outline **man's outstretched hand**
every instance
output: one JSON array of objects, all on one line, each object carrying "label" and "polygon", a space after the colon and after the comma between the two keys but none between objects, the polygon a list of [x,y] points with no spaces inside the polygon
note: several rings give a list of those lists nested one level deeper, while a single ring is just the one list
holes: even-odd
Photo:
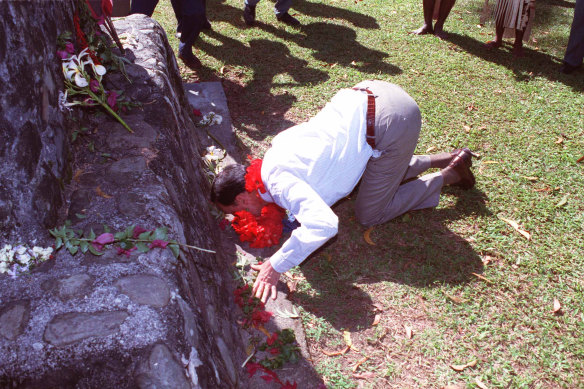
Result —
[{"label": "man's outstretched hand", "polygon": [[264,303],[265,303],[270,295],[271,294],[273,299],[275,300],[277,296],[277,291],[276,286],[280,276],[280,274],[272,268],[269,260],[268,260],[259,265],[251,265],[252,270],[259,271],[259,273],[253,285],[252,293]]}]

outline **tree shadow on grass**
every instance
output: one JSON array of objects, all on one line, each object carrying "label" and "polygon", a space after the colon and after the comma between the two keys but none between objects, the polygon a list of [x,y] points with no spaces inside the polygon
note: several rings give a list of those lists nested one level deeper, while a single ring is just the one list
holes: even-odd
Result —
[{"label": "tree shadow on grass", "polygon": [[293,299],[307,311],[324,319],[338,330],[356,330],[370,327],[375,309],[371,295],[362,289],[361,284],[377,284],[381,294],[386,289],[392,289],[391,283],[407,285],[417,288],[425,288],[447,284],[458,285],[467,283],[476,278],[471,273],[483,273],[483,264],[480,256],[467,241],[445,226],[451,221],[472,216],[491,215],[485,204],[485,195],[476,189],[465,193],[456,192],[459,196],[453,207],[415,211],[375,228],[371,236],[377,245],[368,245],[363,238],[364,228],[357,223],[352,215],[353,201],[344,201],[334,207],[340,218],[340,229],[336,239],[311,256],[302,266],[302,273],[312,289],[294,294]]},{"label": "tree shadow on grass", "polygon": [[331,19],[341,19],[350,22],[356,27],[370,29],[378,29],[379,26],[375,18],[345,9],[344,8],[331,6],[323,3],[315,3],[304,0],[295,0],[292,6],[291,12],[293,15],[295,10],[310,16]]},{"label": "tree shadow on grass", "polygon": [[[198,48],[208,54],[226,63],[226,77],[223,84],[227,96],[230,110],[235,128],[242,128],[248,130],[247,135],[255,141],[263,141],[267,135],[275,134],[296,124],[285,118],[285,114],[296,100],[295,96],[286,92],[276,95],[271,92],[272,88],[276,85],[284,88],[323,82],[329,78],[328,73],[309,67],[306,61],[297,58],[290,54],[290,50],[283,43],[264,39],[255,39],[249,42],[248,46],[235,39],[211,31],[207,35],[220,42],[216,44],[205,41],[198,42]],[[242,67],[250,68],[253,73],[252,80],[246,85],[238,84],[236,73]],[[294,81],[275,82],[274,78],[280,74],[285,78],[290,78]]]},{"label": "tree shadow on grass", "polygon": [[278,37],[295,43],[299,46],[313,51],[313,57],[330,65],[338,65],[352,68],[364,73],[373,74],[381,73],[391,75],[401,74],[401,68],[383,61],[389,56],[386,52],[378,51],[364,46],[357,41],[357,35],[354,29],[348,27],[330,23],[319,22],[301,26],[298,33],[290,33],[286,30],[278,29],[270,25],[261,25],[264,30]]},{"label": "tree shadow on grass", "polygon": [[457,47],[486,61],[494,63],[508,68],[513,71],[516,80],[526,82],[530,81],[532,77],[544,77],[550,81],[559,82],[563,83],[571,87],[577,91],[584,91],[584,78],[573,75],[566,75],[559,72],[562,59],[524,47],[525,57],[521,58],[514,58],[511,52],[507,50],[508,42],[504,48],[493,50],[486,49],[483,42],[479,41],[468,36],[454,33],[449,33],[447,40]]}]

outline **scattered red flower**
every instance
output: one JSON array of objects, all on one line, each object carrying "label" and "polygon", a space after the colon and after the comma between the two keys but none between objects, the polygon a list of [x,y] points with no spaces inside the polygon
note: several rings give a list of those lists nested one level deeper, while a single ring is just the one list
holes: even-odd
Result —
[{"label": "scattered red flower", "polygon": [[272,355],[276,355],[280,354],[280,350],[277,348],[272,348],[268,350]]},{"label": "scattered red flower", "polygon": [[273,314],[270,312],[263,310],[256,310],[252,313],[251,324],[255,327],[257,327],[265,323],[267,323]]},{"label": "scattered red flower", "polygon": [[195,116],[202,116],[202,115],[201,111],[195,108],[194,107],[192,111]]},{"label": "scattered red flower", "polygon": [[250,378],[254,376],[258,369],[262,370],[263,368],[263,366],[258,363],[250,362],[249,361],[246,365],[246,369],[248,373]]},{"label": "scattered red flower", "polygon": [[278,333],[276,332],[271,335],[271,336],[267,338],[266,343],[271,347],[278,338]]},{"label": "scattered red flower", "polygon": [[250,160],[250,164],[246,170],[245,182],[246,180],[245,189],[249,192],[253,192],[257,189],[261,193],[265,193],[266,190],[261,177],[261,173],[262,159],[254,159]]},{"label": "scattered red flower", "polygon": [[220,226],[221,230],[225,230],[225,229],[229,224],[229,220],[228,220],[225,218],[223,218],[219,223],[219,228]]},{"label": "scattered red flower", "polygon": [[283,209],[273,203],[271,203],[261,209],[261,215],[258,220],[254,215],[247,211],[241,211],[235,212],[232,227],[239,236],[242,242],[250,242],[250,247],[257,248],[269,247],[278,244],[281,237],[283,229],[282,220],[285,214]]}]

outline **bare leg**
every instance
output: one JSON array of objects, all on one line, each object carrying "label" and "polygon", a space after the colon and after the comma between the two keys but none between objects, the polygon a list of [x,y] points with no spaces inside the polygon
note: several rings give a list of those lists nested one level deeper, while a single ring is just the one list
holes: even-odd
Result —
[{"label": "bare leg", "polygon": [[516,57],[522,57],[524,56],[523,47],[523,39],[524,31],[522,30],[516,30],[515,33],[515,40],[513,48],[513,55]]},{"label": "bare leg", "polygon": [[443,25],[451,10],[456,0],[442,0],[440,6],[438,18],[435,24],[434,29],[434,34],[441,39],[446,39],[447,35],[443,30]]},{"label": "bare leg", "polygon": [[496,36],[495,40],[489,41],[485,43],[485,45],[488,49],[492,49],[501,47],[502,45],[502,39],[504,31],[504,27],[502,23],[496,25]]},{"label": "bare leg", "polygon": [[[414,34],[418,35],[431,34],[434,32],[432,26],[432,19],[435,1],[436,0],[423,0],[424,23],[422,27],[412,32]],[[446,1],[452,1],[448,0]]]}]

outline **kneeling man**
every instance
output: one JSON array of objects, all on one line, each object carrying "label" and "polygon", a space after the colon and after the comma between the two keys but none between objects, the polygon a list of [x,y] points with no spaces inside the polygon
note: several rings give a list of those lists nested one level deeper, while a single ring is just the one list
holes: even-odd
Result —
[{"label": "kneeling man", "polygon": [[[338,219],[330,207],[337,201],[351,193],[361,179],[360,187],[356,200],[356,216],[361,225],[370,226],[383,223],[408,211],[437,206],[443,185],[456,185],[468,190],[474,186],[475,178],[470,169],[473,153],[467,148],[434,155],[413,155],[418,139],[421,126],[421,116],[417,104],[406,92],[396,85],[380,81],[363,81],[353,88],[339,91],[325,107],[313,119],[282,132],[275,137],[261,164],[260,190],[246,191],[246,168],[241,165],[227,166],[216,178],[212,186],[211,200],[226,214],[246,210],[258,217],[265,204],[274,203],[290,212],[301,224],[275,254],[261,265],[251,266],[259,272],[253,288],[254,295],[265,302],[270,295],[276,299],[276,286],[280,274],[299,264],[338,232]],[[439,172],[416,177],[431,168],[441,168]]]}]

